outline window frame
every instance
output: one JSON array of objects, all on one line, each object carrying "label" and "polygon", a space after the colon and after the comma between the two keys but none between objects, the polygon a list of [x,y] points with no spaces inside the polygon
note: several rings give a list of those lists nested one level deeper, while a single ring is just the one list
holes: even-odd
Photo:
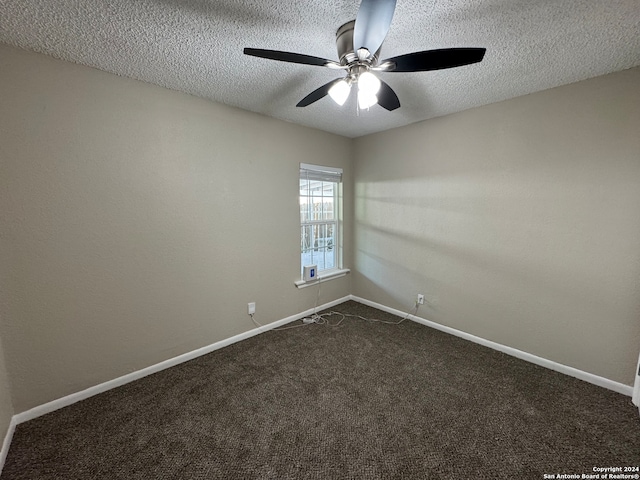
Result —
[{"label": "window frame", "polygon": [[[304,180],[322,181],[333,184],[333,193],[332,197],[333,211],[332,219],[304,219],[302,213],[303,197],[300,187],[298,196],[299,200],[300,245],[299,256],[301,278],[304,265],[303,256],[305,251],[322,249],[326,255],[327,245],[317,247],[310,245],[305,249],[303,235],[304,227],[311,228],[331,225],[333,229],[333,244],[331,248],[334,258],[334,265],[329,268],[320,268],[319,262],[314,263],[318,265],[318,279],[339,275],[345,272],[342,268],[342,236],[341,232],[342,212],[342,178],[343,172],[342,168],[300,163],[299,184]],[[324,213],[325,202],[322,202],[322,217],[326,217]],[[305,199],[312,199],[313,195],[307,194]],[[306,282],[296,282],[297,285]],[[330,238],[326,236],[320,238]]]}]

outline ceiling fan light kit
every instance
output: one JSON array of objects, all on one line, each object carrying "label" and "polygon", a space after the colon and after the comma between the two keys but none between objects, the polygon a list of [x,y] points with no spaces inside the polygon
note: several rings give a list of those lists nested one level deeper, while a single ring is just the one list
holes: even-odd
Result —
[{"label": "ceiling fan light kit", "polygon": [[376,95],[365,92],[358,90],[358,108],[361,110],[365,110],[370,108],[378,103],[378,99]]},{"label": "ceiling fan light kit", "polygon": [[357,81],[358,85],[358,105],[359,109],[368,109],[379,102],[376,95],[380,89],[381,85],[381,81],[369,71],[364,71],[358,75]]},{"label": "ceiling fan light kit", "polygon": [[344,105],[354,84],[358,84],[358,109],[369,109],[377,103],[388,111],[392,111],[400,107],[399,99],[391,87],[371,72],[415,72],[445,69],[468,65],[482,61],[486,48],[453,48],[416,52],[395,57],[379,62],[381,46],[389,30],[395,9],[396,0],[362,0],[355,20],[346,23],[337,30],[336,39],[339,62],[301,54],[271,50],[244,48],[244,54],[252,56],[293,63],[320,66],[346,71],[346,77],[334,80],[316,89],[298,103],[296,107],[305,107],[328,95],[340,106]]},{"label": "ceiling fan light kit", "polygon": [[330,88],[328,93],[335,103],[341,106],[345,103],[349,95],[350,91],[351,85],[348,80],[344,79],[336,83]]},{"label": "ceiling fan light kit", "polygon": [[358,80],[358,86],[359,90],[366,93],[375,95],[380,89],[381,85],[381,81],[374,75],[369,71],[365,71],[359,75]]}]

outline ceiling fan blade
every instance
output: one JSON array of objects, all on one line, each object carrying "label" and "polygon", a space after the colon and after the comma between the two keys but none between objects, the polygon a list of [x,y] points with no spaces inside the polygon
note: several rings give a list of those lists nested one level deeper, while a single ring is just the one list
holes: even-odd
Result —
[{"label": "ceiling fan blade", "polygon": [[317,101],[326,96],[333,85],[343,80],[343,78],[338,78],[320,87],[312,92],[300,101],[295,107],[305,107]]},{"label": "ceiling fan blade", "polygon": [[486,51],[486,48],[450,48],[446,49],[431,50],[407,54],[384,60],[381,64],[389,62],[395,64],[395,68],[391,67],[385,71],[390,72],[408,72],[429,71],[457,67],[472,64],[482,61]]},{"label": "ceiling fan blade", "polygon": [[247,55],[274,60],[293,63],[311,65],[322,66],[341,67],[339,63],[334,61],[317,57],[295,53],[281,51],[249,48],[244,48],[243,53]]},{"label": "ceiling fan blade", "polygon": [[398,98],[396,94],[390,86],[383,81],[381,81],[381,85],[380,89],[377,94],[378,100],[378,104],[384,108],[389,111],[393,111],[401,106]]},{"label": "ceiling fan blade", "polygon": [[392,20],[396,5],[396,0],[362,0],[356,18],[353,37],[355,53],[361,48],[365,48],[373,55],[380,48],[389,30]]}]

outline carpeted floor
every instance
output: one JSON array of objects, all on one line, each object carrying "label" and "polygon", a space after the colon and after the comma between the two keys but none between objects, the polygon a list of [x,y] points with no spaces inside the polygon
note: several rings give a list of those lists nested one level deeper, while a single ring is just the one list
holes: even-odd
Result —
[{"label": "carpeted floor", "polygon": [[[314,325],[279,331],[271,331],[17,426],[1,479],[373,479],[543,479],[545,474],[592,474],[594,467],[640,466],[640,420],[630,398],[563,375],[409,321],[394,326],[348,318],[338,327]],[[398,318],[352,301],[332,309],[392,321]]]}]

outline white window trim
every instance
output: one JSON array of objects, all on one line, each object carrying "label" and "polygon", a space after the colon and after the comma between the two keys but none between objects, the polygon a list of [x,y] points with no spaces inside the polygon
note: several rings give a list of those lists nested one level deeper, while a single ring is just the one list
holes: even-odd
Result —
[{"label": "white window trim", "polygon": [[[294,281],[296,288],[304,288],[318,284],[325,281],[343,277],[350,273],[350,269],[342,267],[342,256],[341,251],[343,248],[341,230],[340,225],[342,221],[341,199],[339,194],[337,194],[336,201],[338,206],[337,217],[335,222],[336,234],[339,236],[340,240],[336,253],[336,261],[339,265],[334,268],[318,272],[317,280],[308,282],[302,279]],[[318,172],[319,174],[325,173],[343,176],[343,168],[315,165],[300,162],[300,170],[306,170]],[[342,181],[338,185],[341,190]]]}]

